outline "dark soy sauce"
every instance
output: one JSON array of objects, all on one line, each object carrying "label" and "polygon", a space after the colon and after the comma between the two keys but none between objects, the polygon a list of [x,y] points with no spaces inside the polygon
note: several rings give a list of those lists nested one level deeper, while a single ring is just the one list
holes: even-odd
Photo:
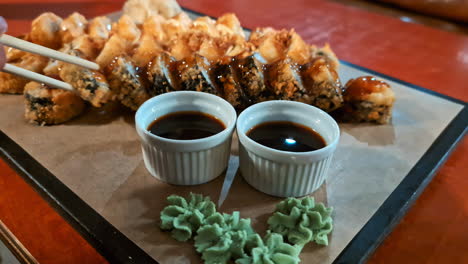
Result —
[{"label": "dark soy sauce", "polygon": [[297,152],[304,152],[317,150],[326,146],[326,143],[322,136],[310,128],[303,125],[292,122],[284,121],[275,121],[271,122],[266,122],[253,127],[247,132],[247,136],[258,143],[271,148],[284,151]]},{"label": "dark soy sauce", "polygon": [[183,111],[181,112],[177,112],[165,115],[152,122],[148,127],[148,131],[155,135],[169,139],[184,140],[190,140],[204,138],[217,134],[225,129],[225,125],[217,118],[208,114],[196,111]]}]

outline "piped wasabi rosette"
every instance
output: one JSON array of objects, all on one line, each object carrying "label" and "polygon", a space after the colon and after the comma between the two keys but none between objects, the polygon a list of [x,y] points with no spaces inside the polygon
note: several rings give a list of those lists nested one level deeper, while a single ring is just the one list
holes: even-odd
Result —
[{"label": "piped wasabi rosette", "polygon": [[172,237],[179,241],[186,241],[194,237],[196,251],[201,254],[205,263],[212,264],[224,264],[232,260],[237,264],[295,264],[300,262],[299,255],[302,249],[308,242],[313,241],[321,245],[328,245],[328,234],[332,231],[333,221],[331,217],[332,209],[326,207],[321,203],[315,203],[314,198],[308,197],[302,199],[288,198],[277,205],[274,214],[268,219],[269,229],[263,239],[252,229],[250,219],[241,218],[240,213],[236,211],[231,214],[222,214],[217,212],[214,203],[207,197],[191,193],[188,200],[176,195],[172,195],[167,198],[169,205],[164,208],[161,213],[161,229],[171,232]]},{"label": "piped wasabi rosette", "polygon": [[302,247],[289,244],[283,241],[283,236],[279,234],[268,231],[263,240],[258,234],[256,234],[248,240],[245,246],[245,251],[247,255],[241,258],[239,258],[234,262],[237,264],[296,264],[300,262],[299,255]]},{"label": "piped wasabi rosette", "polygon": [[215,214],[216,210],[215,204],[211,201],[209,197],[203,197],[202,195],[190,193],[188,201],[184,198],[180,196],[174,195],[167,197],[168,206],[163,209],[160,215],[161,222],[160,226],[162,230],[171,231],[172,237],[179,241],[186,241],[192,238],[197,230],[205,223],[205,219]]},{"label": "piped wasabi rosette", "polygon": [[215,264],[220,263],[226,263],[231,259],[236,259],[247,256],[245,249],[247,242],[252,239],[255,234],[251,226],[250,219],[244,219],[240,218],[240,213],[236,211],[231,214],[233,215],[216,213],[206,219],[205,224],[199,228],[195,237],[195,247],[197,251],[202,254],[202,259],[207,263],[211,263]]},{"label": "piped wasabi rosette", "polygon": [[328,208],[322,203],[315,203],[314,197],[306,197],[302,199],[290,198],[285,199],[277,205],[276,210],[272,216],[268,219],[269,229],[273,232],[280,234],[286,238],[289,243],[303,246],[312,240],[318,244],[328,246],[328,234],[333,230],[333,221],[331,217],[332,208]]}]

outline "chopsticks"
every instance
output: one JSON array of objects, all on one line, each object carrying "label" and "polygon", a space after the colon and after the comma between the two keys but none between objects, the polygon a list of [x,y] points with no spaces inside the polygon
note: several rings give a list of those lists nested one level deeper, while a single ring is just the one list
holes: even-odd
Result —
[{"label": "chopsticks", "polygon": [[44,83],[52,87],[58,88],[71,91],[74,91],[73,87],[69,84],[65,82],[54,79],[44,75],[39,74],[35,72],[24,69],[10,64],[5,64],[4,68],[1,71],[12,74],[20,76],[40,83]]},{"label": "chopsticks", "polygon": [[[45,47],[26,41],[4,34],[0,36],[0,42],[1,44],[28,52],[37,54],[84,67],[93,70],[99,70],[99,65],[93,62],[77,57],[67,54]],[[30,71],[20,68],[7,63],[1,71],[20,76],[37,82],[41,82],[54,87],[69,90],[73,90],[72,86],[67,83]]]},{"label": "chopsticks", "polygon": [[0,37],[0,43],[5,45],[11,47],[32,53],[38,54],[47,57],[77,65],[90,69],[95,70],[99,70],[99,65],[93,62],[77,57],[67,54],[45,47],[26,41],[5,34]]}]

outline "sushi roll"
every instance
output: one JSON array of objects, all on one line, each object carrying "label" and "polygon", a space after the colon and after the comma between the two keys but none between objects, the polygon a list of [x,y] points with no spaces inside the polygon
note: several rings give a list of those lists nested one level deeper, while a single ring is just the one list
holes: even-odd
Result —
[{"label": "sushi roll", "polygon": [[232,106],[238,110],[241,110],[247,107],[250,103],[250,101],[245,94],[243,90],[238,82],[235,77],[235,73],[233,69],[233,65],[226,61],[220,61],[214,64],[212,68],[211,75],[217,88],[217,90],[221,92],[224,99],[229,102]]},{"label": "sushi roll", "polygon": [[307,103],[311,104],[327,112],[330,112],[342,106],[343,102],[342,90],[342,86],[337,73],[323,57],[319,57],[306,64],[301,66],[301,73],[304,86],[307,91]]},{"label": "sushi roll", "polygon": [[61,18],[54,14],[49,12],[42,14],[32,21],[31,30],[29,36],[32,42],[49,48],[56,49],[60,48],[62,44],[62,41],[60,33],[60,26],[63,22]]},{"label": "sushi roll", "polygon": [[146,66],[151,60],[154,57],[158,54],[163,50],[160,44],[161,40],[165,38],[165,35],[162,29],[162,25],[163,18],[159,16],[154,16],[149,18],[144,22],[141,36],[138,42],[138,46],[134,50],[131,58],[135,65],[139,67]]},{"label": "sushi roll", "polygon": [[341,111],[343,120],[353,122],[370,122],[380,124],[388,124],[392,115],[392,110],[395,99],[394,93],[390,86],[390,85],[371,76],[363,76],[358,78],[349,80],[346,85],[346,89],[344,93],[344,105]]},{"label": "sushi roll", "polygon": [[106,41],[109,39],[110,35],[110,31],[112,27],[110,19],[104,16],[100,16],[93,19],[89,22],[88,29],[88,34],[91,40],[95,45],[96,50],[102,50],[104,46]]},{"label": "sushi roll", "polygon": [[109,67],[107,76],[109,80],[109,84],[112,91],[123,104],[133,110],[137,110],[140,105],[150,97],[146,90],[146,83],[139,68],[134,66],[129,57],[124,56],[116,57]]},{"label": "sushi roll", "polygon": [[273,96],[273,99],[282,100],[287,100],[302,101],[309,104],[309,97],[308,97],[300,76],[299,65],[295,64],[288,58],[287,58],[267,65],[266,72],[266,78],[265,78],[268,88]]},{"label": "sushi roll", "polygon": [[[38,73],[42,73],[45,66],[47,65],[48,59],[44,57],[37,55],[9,49],[6,53],[7,55],[7,62],[15,66]],[[23,93],[24,86],[30,81],[26,79],[15,75],[2,72],[0,72],[0,93],[20,94]]]},{"label": "sushi roll", "polygon": [[88,24],[88,22],[84,16],[76,12],[64,19],[60,25],[60,28],[59,35],[61,38],[61,42],[64,44],[69,43],[78,37],[85,34],[85,31]]},{"label": "sushi roll", "polygon": [[310,46],[310,50],[311,58],[323,58],[327,63],[334,71],[338,72],[339,68],[339,61],[337,57],[329,45],[330,44],[325,44],[325,46],[321,48],[317,48],[315,45]]},{"label": "sushi roll", "polygon": [[182,60],[177,62],[175,68],[178,79],[180,90],[187,90],[194,91],[205,92],[217,95],[221,95],[222,93],[216,89],[215,85],[211,80],[209,72],[210,64],[205,58],[198,55],[193,56]]},{"label": "sushi roll", "polygon": [[239,57],[232,63],[234,64],[233,68],[236,73],[237,80],[247,99],[249,104],[264,101],[271,97],[271,93],[266,87],[264,80],[264,68],[266,63],[259,53],[255,53],[249,56],[243,57]]},{"label": "sushi roll", "polygon": [[149,82],[149,85],[147,89],[149,94],[152,97],[164,93],[177,90],[176,82],[173,74],[176,63],[175,59],[166,52],[162,52],[155,57],[147,66],[147,74]]},{"label": "sushi roll", "polygon": [[[92,70],[68,63],[59,62],[59,77],[64,81],[68,83],[74,87],[74,88],[83,99],[89,102],[96,107],[100,107],[111,99],[112,99],[112,94],[107,81],[103,74],[97,71]],[[80,51],[72,50],[69,53],[75,56],[81,57]]]},{"label": "sushi roll", "polygon": [[25,117],[29,122],[40,125],[51,125],[63,123],[77,116],[82,113],[85,107],[85,103],[79,96],[72,92],[59,89],[53,89],[41,84],[34,82],[30,82],[24,87],[25,107]]},{"label": "sushi roll", "polygon": [[135,23],[127,16],[123,15],[117,22],[112,25],[112,29],[110,33],[110,37],[104,45],[102,49],[97,57],[94,61],[98,64],[103,68],[107,67],[116,57],[127,54],[134,48],[134,44],[140,39],[141,32]]}]

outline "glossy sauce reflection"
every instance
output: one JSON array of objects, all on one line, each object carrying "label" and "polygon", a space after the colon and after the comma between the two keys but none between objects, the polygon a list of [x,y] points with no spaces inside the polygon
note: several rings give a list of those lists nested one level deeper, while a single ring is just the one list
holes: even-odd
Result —
[{"label": "glossy sauce reflection", "polygon": [[161,117],[152,122],[148,127],[148,131],[155,135],[169,139],[184,140],[190,140],[204,138],[217,134],[225,129],[225,125],[217,118],[208,114],[196,111],[182,111],[179,112],[168,114]]},{"label": "glossy sauce reflection", "polygon": [[270,148],[283,151],[298,152],[306,152],[320,149],[326,146],[326,143],[322,136],[312,129],[303,125],[297,123],[285,121],[275,121],[271,122],[266,122],[253,127],[247,132],[247,136],[258,143]]}]

